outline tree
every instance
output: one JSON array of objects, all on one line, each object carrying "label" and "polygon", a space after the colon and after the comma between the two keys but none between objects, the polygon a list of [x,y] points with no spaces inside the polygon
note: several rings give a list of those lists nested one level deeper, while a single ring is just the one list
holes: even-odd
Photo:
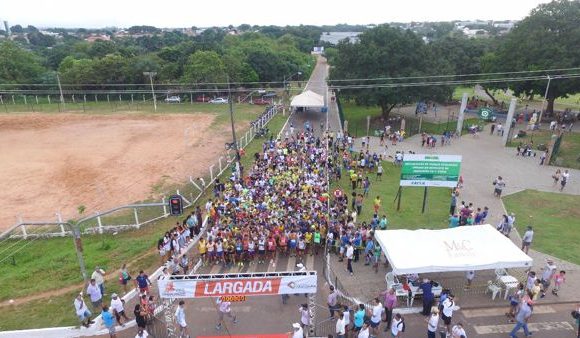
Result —
[{"label": "tree", "polygon": [[226,82],[226,69],[219,55],[213,51],[198,51],[191,55],[185,65],[182,81],[188,83],[221,83]]},{"label": "tree", "polygon": [[[495,68],[504,71],[516,71],[573,68],[580,67],[580,16],[580,1],[557,0],[546,4],[542,4],[537,7],[509,33],[499,48],[495,62]],[[570,94],[580,92],[580,79],[558,79],[551,80],[547,98],[548,103],[546,112],[552,113],[555,98],[566,97]],[[536,96],[544,97],[548,78],[544,80],[506,83],[501,86],[512,89],[515,95]]]},{"label": "tree", "polygon": [[38,57],[34,54],[20,47],[15,43],[11,41],[5,41],[0,43],[0,83],[33,83],[39,80],[40,78],[46,71],[41,65]]},{"label": "tree", "polygon": [[[338,53],[331,75],[331,79],[341,78],[364,79],[374,78],[415,77],[437,72],[443,63],[433,59],[433,55],[419,37],[409,30],[405,31],[385,25],[380,25],[375,28],[366,31],[359,36],[360,41],[354,44],[344,41],[339,43],[337,47]],[[417,79],[410,79],[406,81],[397,81],[398,85],[389,88],[375,87],[360,89],[347,89],[340,92],[353,97],[358,104],[369,105],[377,105],[381,108],[382,118],[387,119],[392,109],[398,104],[408,104],[420,99],[445,100],[450,90],[435,87],[406,87],[399,84],[406,82],[421,81]],[[365,84],[372,84],[377,82],[365,82]],[[389,83],[385,81],[380,82],[384,85]]]},{"label": "tree", "polygon": [[10,29],[12,33],[15,33],[20,34],[24,32],[24,30],[22,26],[18,24],[17,25],[11,26]]}]

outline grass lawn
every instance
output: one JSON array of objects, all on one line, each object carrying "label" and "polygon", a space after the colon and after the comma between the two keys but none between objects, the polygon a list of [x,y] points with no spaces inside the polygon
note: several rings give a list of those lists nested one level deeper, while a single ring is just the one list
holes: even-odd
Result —
[{"label": "grass lawn", "polygon": [[[580,161],[578,161],[580,154],[580,133],[575,132],[571,133],[565,133],[563,137],[559,152],[555,160],[554,164],[558,166],[580,169]],[[552,135],[550,131],[543,130],[541,131],[526,131],[527,135],[522,138],[512,139],[508,144],[508,146],[515,147],[520,143],[525,144],[532,142],[536,146],[540,144],[548,144]],[[523,125],[521,128],[516,127],[516,130],[525,129]]]},{"label": "grass lawn", "polygon": [[[400,167],[393,166],[390,161],[382,163],[385,170],[381,181],[377,181],[375,172],[369,175],[371,186],[369,192],[369,196],[365,198],[361,215],[357,222],[362,221],[369,223],[372,218],[374,212],[373,207],[373,201],[376,196],[380,196],[382,202],[379,217],[386,213],[389,222],[388,229],[438,229],[447,227],[448,223],[448,215],[450,199],[450,189],[446,188],[429,188],[428,192],[427,203],[425,214],[421,214],[424,189],[419,187],[404,187],[402,191],[402,198],[400,211],[396,211],[396,203],[394,200],[398,190],[400,177]],[[347,171],[343,169],[342,178],[339,182],[333,182],[330,189],[342,188],[349,197],[349,203],[352,201],[351,196],[352,191],[350,182],[347,176]],[[358,188],[356,193],[362,193],[362,189]]]},{"label": "grass lawn", "polygon": [[557,193],[542,192],[534,190],[526,190],[503,198],[507,210],[515,212],[518,217],[518,230],[522,235],[526,225],[532,225],[534,229],[534,240],[532,245],[533,249],[567,260],[576,264],[580,264],[580,250],[577,249],[580,242],[580,233],[574,224],[578,224],[580,213],[578,206],[580,202],[580,196]]},{"label": "grass lawn", "polygon": [[[37,301],[30,301],[17,306],[14,311],[8,311],[4,308],[0,308],[0,330],[7,330],[66,325],[77,325],[72,302],[76,293],[80,290],[82,282],[75,252],[72,237],[28,241],[28,247],[14,255],[15,265],[9,260],[0,264],[1,273],[0,277],[0,301],[78,285],[75,291]],[[116,235],[108,234],[83,237],[84,258],[89,275],[97,264],[114,277],[106,283],[108,293],[121,290],[117,281],[118,271],[123,263],[129,263],[129,270],[135,277],[140,269],[144,269],[150,273],[159,266],[159,258],[155,248],[157,240],[183,216],[168,218],[143,227],[141,229],[122,232]],[[262,151],[261,145],[265,138],[258,138],[245,147],[246,154],[242,159],[242,165],[249,170],[253,159],[253,153]],[[274,116],[268,126],[275,137],[288,118],[279,114]],[[0,247],[1,252],[14,242],[1,242]],[[201,203],[207,199],[211,193],[210,191],[200,198]],[[23,314],[36,320],[22,320]],[[224,175],[229,175],[231,171],[225,171]],[[23,247],[20,242],[16,248]],[[119,214],[118,218],[127,217]],[[181,191],[188,191],[184,187]],[[186,209],[186,213],[192,209]]]}]

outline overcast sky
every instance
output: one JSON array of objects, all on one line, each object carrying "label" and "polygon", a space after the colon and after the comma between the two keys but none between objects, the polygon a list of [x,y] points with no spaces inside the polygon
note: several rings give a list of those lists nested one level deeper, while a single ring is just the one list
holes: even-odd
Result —
[{"label": "overcast sky", "polygon": [[486,19],[496,20],[521,19],[539,4],[549,2],[545,0],[371,0],[346,1],[342,0],[294,0],[288,1],[272,0],[268,1],[248,0],[172,0],[168,1],[104,0],[91,1],[75,0],[1,0],[0,19],[9,21],[10,25],[20,24],[24,26],[31,25],[42,27],[128,27],[134,25],[150,25],[162,28],[167,27],[200,27],[238,25],[245,23],[253,25],[297,25],[301,24],[318,25],[343,23],[354,24],[378,24],[387,22],[440,21]]}]

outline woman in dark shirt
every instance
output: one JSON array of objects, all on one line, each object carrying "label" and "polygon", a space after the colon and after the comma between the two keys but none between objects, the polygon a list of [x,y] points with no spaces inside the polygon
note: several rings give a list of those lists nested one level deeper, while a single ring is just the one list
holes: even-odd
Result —
[{"label": "woman in dark shirt", "polygon": [[140,304],[136,304],[135,306],[134,313],[136,322],[138,327],[141,328],[145,328],[146,326],[146,317],[145,319],[146,311],[143,309],[141,309],[141,305]]}]

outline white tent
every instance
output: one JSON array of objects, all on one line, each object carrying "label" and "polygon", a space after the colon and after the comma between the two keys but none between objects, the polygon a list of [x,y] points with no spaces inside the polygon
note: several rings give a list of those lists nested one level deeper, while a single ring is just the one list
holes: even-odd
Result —
[{"label": "white tent", "polygon": [[294,97],[291,102],[291,107],[317,108],[321,108],[325,106],[324,104],[324,100],[323,96],[315,93],[309,90],[308,90]]},{"label": "white tent", "polygon": [[530,267],[533,259],[524,253],[508,238],[503,235],[490,225],[463,226],[449,229],[435,230],[380,230],[375,232],[375,236],[393,269],[393,273],[397,275],[415,273],[462,271],[520,267]]}]

